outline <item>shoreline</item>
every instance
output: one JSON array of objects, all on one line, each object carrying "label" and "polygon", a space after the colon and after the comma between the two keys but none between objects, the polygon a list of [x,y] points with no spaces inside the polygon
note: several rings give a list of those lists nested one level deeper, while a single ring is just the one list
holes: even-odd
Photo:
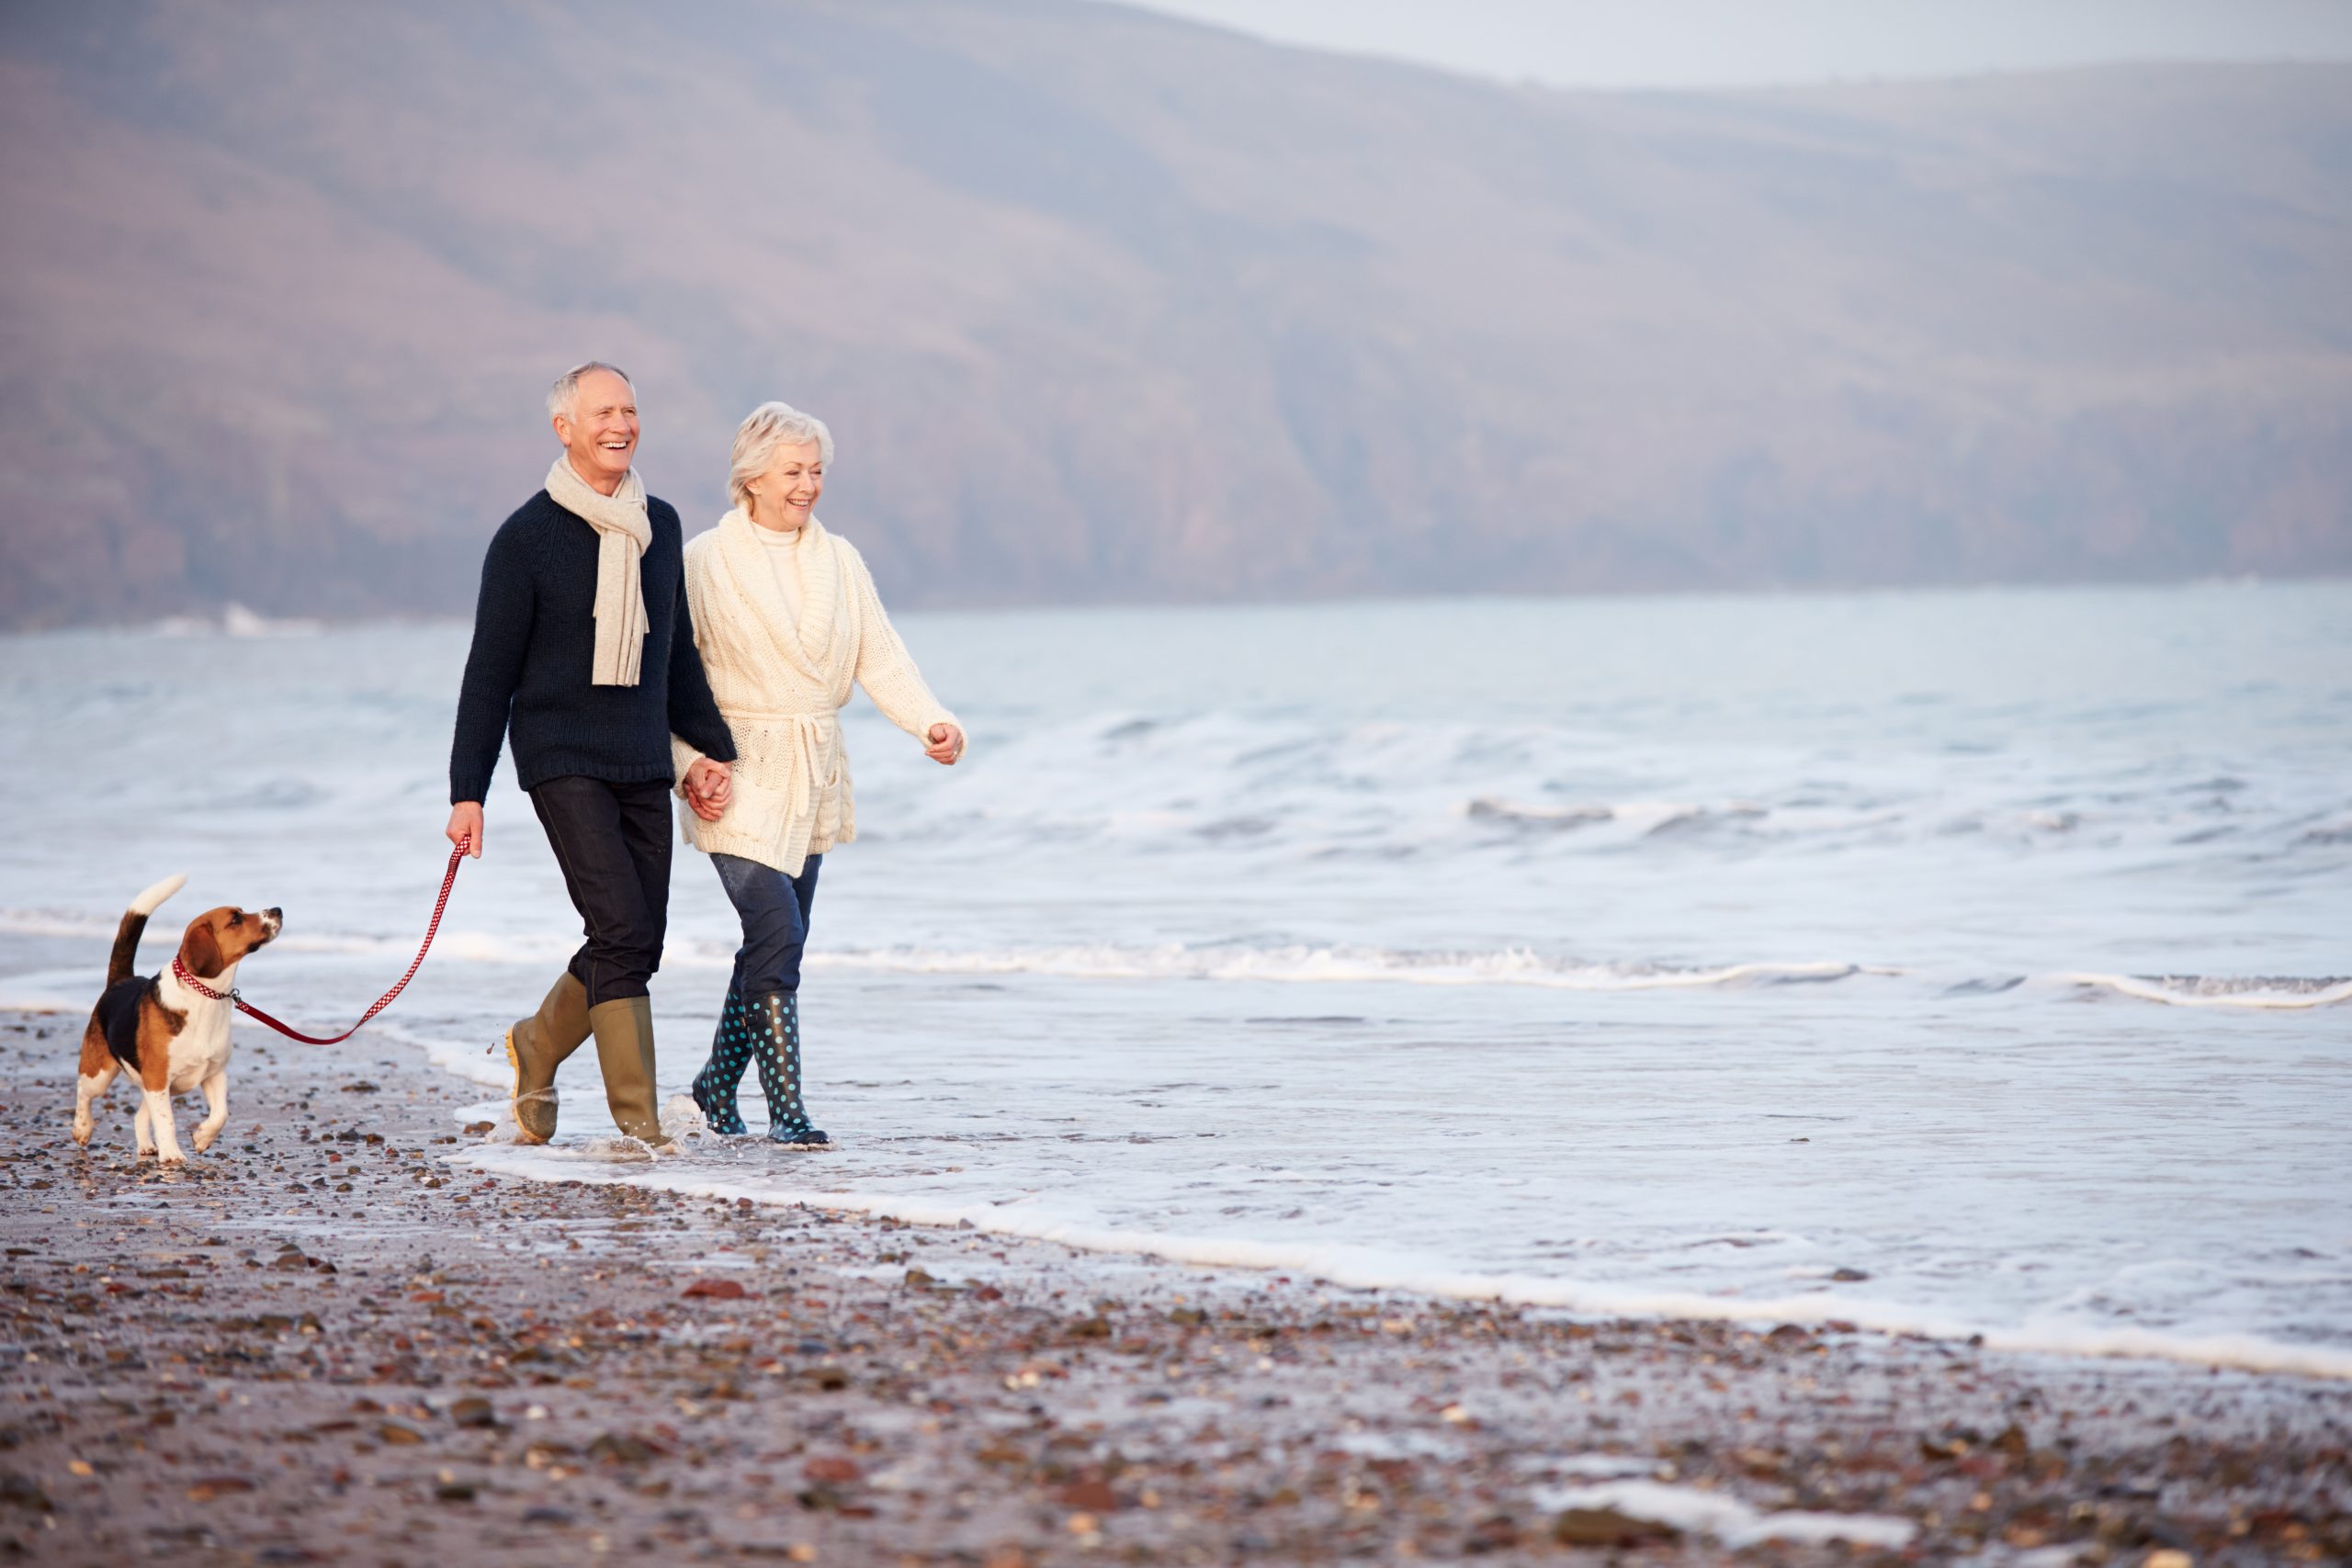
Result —
[{"label": "shoreline", "polygon": [[463,1146],[448,1157],[467,1169],[528,1181],[625,1186],[690,1199],[742,1200],[763,1208],[819,1210],[876,1223],[978,1232],[1001,1241],[1051,1247],[1093,1259],[1133,1259],[1146,1266],[1240,1276],[1309,1275],[1318,1286],[1372,1294],[1388,1293],[1459,1305],[1491,1305],[1560,1314],[1564,1320],[1614,1320],[1768,1329],[1792,1325],[1837,1335],[1966,1345],[2018,1356],[2161,1364],[2193,1372],[2222,1371],[2342,1382],[2352,1379],[2352,1353],[2241,1334],[2193,1336],[2130,1327],[1993,1328],[1934,1320],[1902,1303],[1819,1293],[1765,1299],[1589,1286],[1545,1276],[1471,1273],[1345,1244],[1291,1245],[1082,1226],[1049,1218],[1032,1223],[1006,1219],[998,1204],[954,1202],[813,1186],[781,1191],[770,1185],[746,1189],[710,1167],[608,1161],[582,1153],[561,1179],[526,1168],[550,1151],[535,1147],[515,1162],[502,1158],[500,1144]]},{"label": "shoreline", "polygon": [[2325,1561],[2352,1554],[2352,1389],[2330,1380],[2009,1352],[1951,1341],[1665,1320],[1595,1319],[1065,1249],[1051,1243],[598,1182],[522,1180],[471,1169],[456,1118],[481,1091],[419,1061],[360,1066],[307,1051],[240,1052],[222,1141],[175,1174],[131,1160],[129,1097],[117,1086],[86,1154],[66,1138],[76,1018],[0,1015],[0,1123],[8,1133],[6,1283],[14,1322],[0,1348],[0,1551],[67,1563],[196,1549],[203,1561],[524,1562],[656,1550],[717,1560],[1032,1565],[1082,1562],[1570,1561],[1889,1561],[2165,1564]]}]

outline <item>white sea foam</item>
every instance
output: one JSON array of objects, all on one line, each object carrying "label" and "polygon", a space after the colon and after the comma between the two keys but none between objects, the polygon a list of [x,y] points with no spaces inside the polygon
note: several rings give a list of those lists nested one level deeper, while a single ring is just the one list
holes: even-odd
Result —
[{"label": "white sea foam", "polygon": [[[1325,984],[1386,982],[1447,986],[1509,985],[1590,991],[1638,991],[1839,979],[1883,970],[1844,962],[1745,962],[1684,966],[1643,963],[1589,963],[1515,948],[1486,953],[1418,953],[1356,947],[1291,944],[1269,948],[1172,944],[1146,947],[1098,944],[991,949],[888,948],[817,950],[804,960],[808,968],[893,973],[978,976],[1030,974],[1070,978],[1230,980]],[[520,964],[560,963],[578,945],[577,936],[551,932],[524,937],[453,930],[441,934],[430,957],[440,962]],[[273,946],[284,953],[396,958],[413,952],[413,940],[315,934],[281,937]],[[0,931],[40,935],[111,937],[113,927],[97,922],[0,909]],[[664,958],[666,967],[716,970],[729,967],[732,955],[674,943]]]},{"label": "white sea foam", "polygon": [[[562,962],[579,946],[579,935],[560,931],[497,932],[446,927],[437,933],[428,955],[428,964],[544,964]],[[270,951],[277,955],[381,958],[402,964],[416,953],[424,932],[417,931],[384,935],[315,931],[290,932],[273,941]],[[87,940],[95,943],[110,942],[119,920],[39,910],[0,909],[0,933]],[[683,950],[666,957],[684,967],[724,967],[723,959]],[[151,963],[169,950],[152,926],[142,952]],[[102,971],[106,949],[97,949],[95,967]]]},{"label": "white sea foam", "polygon": [[651,1146],[639,1138],[624,1134],[615,1134],[592,1139],[579,1149],[578,1157],[594,1163],[607,1165],[636,1165],[654,1162],[657,1157]]},{"label": "white sea foam", "polygon": [[1464,1444],[1444,1434],[1406,1428],[1401,1430],[1341,1431],[1330,1439],[1332,1446],[1343,1452],[1374,1460],[1433,1459],[1453,1461],[1462,1459]]},{"label": "white sea foam", "polygon": [[[1750,961],[1682,964],[1637,961],[1588,961],[1518,946],[1483,952],[1411,951],[1353,945],[1158,944],[1075,943],[1025,948],[899,947],[819,949],[804,960],[808,969],[973,976],[1029,975],[1081,979],[1239,981],[1340,986],[1361,983],[1436,986],[1510,986],[1586,992],[1632,992],[1818,983],[1915,973],[1898,966],[1840,960]],[[2352,977],[2139,976],[2063,970],[1989,985],[1974,978],[1936,982],[1963,991],[1997,991],[2016,985],[2103,989],[2140,1000],[2181,1007],[2299,1010],[2352,1001]],[[442,964],[544,965],[561,962],[577,947],[577,936],[556,931],[520,934],[452,929],[440,933],[430,957]],[[282,953],[401,958],[414,952],[414,938],[328,933],[286,935],[272,945]],[[36,911],[0,909],[0,933],[111,939],[115,927],[106,921]],[[718,971],[731,965],[731,952],[679,942],[664,955],[673,970]]]},{"label": "white sea foam", "polygon": [[1656,1461],[1633,1455],[1592,1453],[1571,1455],[1555,1459],[1541,1453],[1527,1453],[1519,1457],[1518,1466],[1522,1472],[1540,1471],[1599,1480],[1611,1480],[1648,1475],[1655,1467]]},{"label": "white sea foam", "polygon": [[661,1108],[659,1121],[664,1135],[683,1146],[714,1137],[705,1113],[689,1095],[671,1095]]},{"label": "white sea foam", "polygon": [[490,1032],[484,1041],[458,1042],[426,1032],[412,1031],[401,1023],[380,1019],[370,1022],[362,1035],[409,1045],[420,1051],[429,1065],[469,1083],[505,1090],[511,1087],[514,1075],[502,1048],[503,1032]]},{"label": "white sea foam", "polygon": [[1551,1512],[1574,1508],[1611,1510],[1625,1517],[1658,1524],[1686,1534],[1706,1537],[1733,1551],[1771,1541],[1810,1545],[1838,1540],[1896,1551],[1908,1544],[1917,1529],[1912,1522],[1900,1517],[1793,1510],[1762,1510],[1725,1493],[1631,1478],[1572,1487],[1541,1489],[1533,1495],[1537,1506]]},{"label": "white sea foam", "polygon": [[2151,976],[2075,972],[2052,976],[2055,983],[2108,990],[2138,999],[2178,1007],[2269,1010],[2302,1010],[2334,1005],[2352,999],[2352,978]]},{"label": "white sea foam", "polygon": [[1031,974],[1077,978],[1256,981],[1304,984],[1400,983],[1432,986],[1506,985],[1588,991],[1640,991],[1841,979],[1871,972],[1861,965],[1833,961],[1789,963],[1748,962],[1684,967],[1662,964],[1586,963],[1515,948],[1487,953],[1417,953],[1358,947],[1198,947],[1172,944],[1143,949],[1105,944],[1030,949],[962,950],[904,948],[816,952],[805,961],[808,967],[922,974],[978,976]]},{"label": "white sea foam", "polygon": [[96,918],[20,910],[0,910],[0,931],[23,935],[75,938],[97,940],[110,939],[119,924],[119,917],[111,923]]}]

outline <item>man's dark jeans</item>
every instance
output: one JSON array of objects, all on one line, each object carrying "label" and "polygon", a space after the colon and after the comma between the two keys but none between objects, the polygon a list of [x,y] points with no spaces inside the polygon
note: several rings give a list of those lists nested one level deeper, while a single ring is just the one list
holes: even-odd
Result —
[{"label": "man's dark jeans", "polygon": [[794,878],[761,863],[722,852],[711,857],[726,892],[740,916],[744,938],[736,957],[732,986],[736,995],[752,997],[797,990],[821,855],[808,855],[801,875]]},{"label": "man's dark jeans", "polygon": [[649,981],[658,968],[665,933],[673,835],[670,785],[661,781],[622,784],[582,776],[564,776],[546,781],[529,792],[573,901],[583,920],[586,940],[568,966],[587,990],[590,1006],[648,995]]}]

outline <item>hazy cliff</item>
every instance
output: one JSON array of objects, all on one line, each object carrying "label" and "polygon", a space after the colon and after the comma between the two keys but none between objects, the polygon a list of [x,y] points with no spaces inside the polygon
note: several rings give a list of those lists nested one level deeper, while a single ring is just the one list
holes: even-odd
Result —
[{"label": "hazy cliff", "polygon": [[550,454],[538,400],[552,372],[592,353],[630,367],[646,410],[642,470],[697,531],[720,508],[727,437],[752,402],[778,395],[825,415],[842,448],[823,513],[856,539],[897,603],[2295,573],[2352,567],[2352,68],[2154,68],[1770,94],[1562,95],[1273,47],[1144,15],[1084,4],[424,4],[370,8],[193,0],[0,11],[0,321],[9,366],[0,430],[0,625],[138,616],[232,597],[277,614],[464,609],[486,530],[535,487]]}]

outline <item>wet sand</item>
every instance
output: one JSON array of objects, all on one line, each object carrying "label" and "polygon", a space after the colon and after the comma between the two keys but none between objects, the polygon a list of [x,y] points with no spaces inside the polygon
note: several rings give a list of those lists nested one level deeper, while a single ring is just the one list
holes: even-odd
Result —
[{"label": "wet sand", "polygon": [[868,1563],[1481,1562],[2214,1563],[2352,1561],[2352,1386],[2160,1364],[2001,1356],[1962,1344],[1768,1326],[1597,1321],[1337,1289],[1308,1279],[1200,1271],[792,1209],[757,1209],[611,1186],[495,1180],[446,1166],[474,1089],[430,1071],[329,1052],[238,1049],[228,1133],[178,1172],[132,1159],[130,1094],[118,1083],[86,1154],[68,1139],[77,1017],[0,1013],[6,1329],[0,1332],[0,1555],[47,1562],[517,1563],[633,1557]]}]

